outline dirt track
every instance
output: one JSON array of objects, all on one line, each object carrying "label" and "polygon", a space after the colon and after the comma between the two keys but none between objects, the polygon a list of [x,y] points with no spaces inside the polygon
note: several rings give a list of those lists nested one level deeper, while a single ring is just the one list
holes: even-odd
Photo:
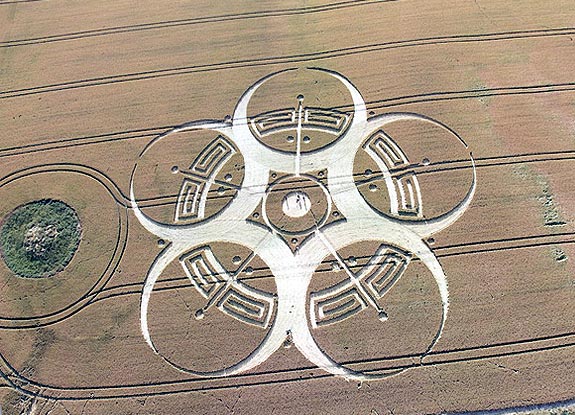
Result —
[{"label": "dirt track", "polygon": [[[85,237],[67,269],[49,280],[22,280],[0,263],[0,402],[3,413],[66,414],[136,413],[337,414],[408,414],[486,411],[575,400],[575,266],[575,168],[573,48],[575,5],[570,1],[443,1],[241,2],[227,3],[175,1],[161,7],[158,2],[99,1],[0,1],[0,218],[25,202],[48,197],[64,200],[78,211]],[[135,205],[161,225],[215,224],[209,231],[231,240],[206,244],[223,268],[237,280],[221,286],[245,288],[256,300],[210,291],[204,297],[192,283],[195,267],[177,261],[205,236],[191,232],[172,240],[173,229],[160,236],[133,211]],[[331,167],[313,167],[314,155],[337,147],[341,137],[353,136],[363,115],[371,127],[394,111],[437,119],[437,125],[418,118],[400,119],[380,128],[410,160],[390,170],[390,178],[365,148],[373,130],[366,129],[359,149],[346,146]],[[399,279],[382,298],[371,302],[357,282],[357,293],[321,310],[321,293],[360,275],[383,243],[409,264]],[[180,192],[184,178],[197,179],[203,172],[188,167],[199,153],[217,141],[231,144],[234,153],[208,181],[204,219],[192,215]],[[243,94],[262,77],[289,68],[298,68],[264,82],[247,106],[250,134],[261,134],[262,148],[282,155],[269,171],[262,167],[270,160],[243,153],[234,111]],[[272,184],[289,171],[280,163],[297,158],[290,184],[312,196],[314,229],[298,232],[299,221],[281,211],[284,187]],[[455,207],[476,184],[469,207],[441,232],[414,231],[422,250],[403,253],[401,228],[413,219],[416,230]],[[230,376],[196,375],[180,370],[213,372],[242,361],[266,339],[277,337],[281,345],[259,365]],[[357,186],[359,201],[382,217],[404,220],[376,238],[368,218],[345,206],[348,186]],[[388,185],[414,179],[396,194],[400,201],[407,189],[420,189],[422,208],[401,206],[394,212]],[[265,130],[268,111],[293,110],[287,129]],[[159,269],[146,314],[150,340],[142,334],[142,303],[146,303],[146,276]],[[153,139],[177,126],[200,120],[219,130],[172,132],[148,148]],[[344,219],[362,236],[330,251]],[[283,287],[271,244],[281,247],[275,254],[295,257]],[[449,293],[448,312],[438,273],[425,261],[427,249],[444,270]],[[319,131],[311,126],[319,108],[343,123]],[[253,247],[241,246],[228,235],[236,225],[254,237]],[[353,91],[331,73],[345,76],[365,100],[365,110],[354,109]],[[251,208],[244,217],[226,217],[239,199]],[[305,311],[300,324],[280,305],[289,303]],[[380,380],[360,382],[351,373],[393,376]],[[160,270],[156,256],[182,250]],[[304,279],[316,251],[326,253]],[[336,313],[361,303],[362,312]],[[325,352],[338,366],[333,367],[317,355]],[[289,278],[309,285],[289,289]],[[305,344],[309,330],[318,349]],[[270,193],[267,210],[258,198]],[[133,201],[129,183],[135,164]],[[277,334],[275,327],[285,327],[292,332]],[[351,175],[342,172],[349,158]],[[334,72],[313,72],[311,66]]]}]

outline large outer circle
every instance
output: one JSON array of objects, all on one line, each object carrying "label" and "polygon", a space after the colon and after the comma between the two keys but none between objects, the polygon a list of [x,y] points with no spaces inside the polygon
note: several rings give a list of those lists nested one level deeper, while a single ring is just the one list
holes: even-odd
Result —
[{"label": "large outer circle", "polygon": [[[161,224],[175,226],[197,225],[210,219],[226,209],[237,195],[237,188],[241,186],[244,179],[244,159],[231,139],[221,132],[209,129],[192,129],[180,131],[171,131],[151,142],[139,158],[133,179],[134,192],[137,197],[136,201],[146,216]],[[187,215],[182,211],[184,206],[193,207]]]},{"label": "large outer circle", "polygon": [[[436,284],[430,272],[418,258],[414,257],[409,263],[404,273],[382,299],[377,301],[389,318],[382,322],[378,317],[378,311],[371,304],[361,311],[333,324],[326,325],[315,328],[309,323],[313,337],[322,351],[335,361],[352,370],[359,369],[344,363],[381,359],[385,368],[385,361],[398,356],[406,355],[422,357],[436,342],[442,319],[442,307]],[[308,288],[308,305],[310,320],[312,315],[311,293],[330,287],[337,283],[348,282],[349,278],[339,265],[334,271],[334,259],[330,254],[316,270]],[[353,272],[359,272],[380,244],[387,245],[381,240],[367,240],[341,247],[338,251]],[[349,257],[354,259],[353,265],[348,263]]]},{"label": "large outer circle", "polygon": [[[225,313],[218,306],[226,294],[222,294],[207,308],[208,301],[189,280],[185,287],[167,291],[154,291],[151,296],[148,321],[150,333],[158,354],[175,367],[197,375],[208,375],[234,365],[248,358],[259,346],[269,334],[274,323],[277,310],[277,301],[275,302],[271,319],[267,327],[263,328],[236,319]],[[275,284],[269,269],[259,257],[255,256],[237,277],[240,283],[277,297]],[[241,264],[234,264],[234,257],[239,256],[241,262],[249,257],[252,251],[238,244],[216,243],[210,245],[210,249],[216,258],[231,275]],[[162,274],[162,278],[172,278],[183,273],[182,267],[177,259],[168,265]],[[197,246],[189,251],[196,251]]]}]

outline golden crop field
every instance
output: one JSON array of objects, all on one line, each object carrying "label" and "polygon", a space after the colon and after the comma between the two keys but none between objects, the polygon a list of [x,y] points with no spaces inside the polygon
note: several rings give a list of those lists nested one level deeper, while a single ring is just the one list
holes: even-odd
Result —
[{"label": "golden crop field", "polygon": [[455,0],[256,1],[0,0],[0,414],[327,414],[567,413],[575,402],[575,3],[571,0]]}]

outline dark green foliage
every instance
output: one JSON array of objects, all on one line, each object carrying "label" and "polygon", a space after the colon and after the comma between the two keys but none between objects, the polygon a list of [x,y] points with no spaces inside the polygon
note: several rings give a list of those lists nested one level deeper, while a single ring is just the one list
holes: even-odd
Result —
[{"label": "dark green foliage", "polygon": [[79,244],[81,235],[81,229],[78,216],[71,207],[60,201],[45,199],[20,206],[5,218],[0,229],[0,251],[7,266],[15,273],[22,277],[34,278],[51,276],[63,269],[71,260]]}]

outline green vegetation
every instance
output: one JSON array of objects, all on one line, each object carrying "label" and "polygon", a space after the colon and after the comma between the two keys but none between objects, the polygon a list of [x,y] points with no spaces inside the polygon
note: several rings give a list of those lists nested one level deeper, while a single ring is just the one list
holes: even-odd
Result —
[{"label": "green vegetation", "polygon": [[78,216],[71,207],[60,201],[48,199],[44,199],[20,206],[4,218],[0,231],[0,252],[5,263],[13,272],[22,277],[35,278],[48,277],[62,270],[71,260],[79,244],[81,235],[81,228]]}]

